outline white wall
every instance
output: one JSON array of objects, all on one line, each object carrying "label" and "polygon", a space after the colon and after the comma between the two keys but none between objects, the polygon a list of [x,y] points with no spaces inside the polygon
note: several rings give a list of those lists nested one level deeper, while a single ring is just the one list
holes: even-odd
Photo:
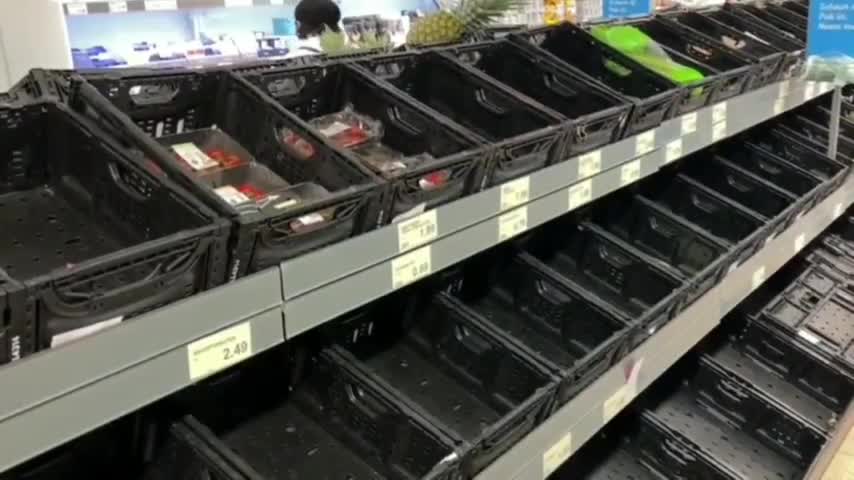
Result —
[{"label": "white wall", "polygon": [[36,67],[51,68],[71,68],[72,65],[64,16],[60,3],[53,0],[0,0],[0,91],[5,91],[31,69]]}]

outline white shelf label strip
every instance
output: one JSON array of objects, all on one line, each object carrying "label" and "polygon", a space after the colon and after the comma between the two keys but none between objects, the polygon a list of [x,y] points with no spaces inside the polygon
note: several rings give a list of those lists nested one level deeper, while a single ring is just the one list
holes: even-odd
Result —
[{"label": "white shelf label strip", "polygon": [[502,212],[513,208],[517,206],[528,202],[530,198],[530,177],[527,176],[502,184],[500,188],[500,211]]}]

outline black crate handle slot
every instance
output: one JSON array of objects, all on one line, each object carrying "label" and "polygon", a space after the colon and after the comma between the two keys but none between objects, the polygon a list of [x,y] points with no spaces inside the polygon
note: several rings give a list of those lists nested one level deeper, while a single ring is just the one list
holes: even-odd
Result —
[{"label": "black crate handle slot", "polygon": [[181,89],[167,84],[142,84],[132,86],[128,88],[128,96],[133,104],[137,106],[149,106],[169,104],[181,93]]},{"label": "black crate handle slot", "polygon": [[695,193],[691,193],[691,202],[697,209],[710,214],[717,212],[719,210],[714,203],[705,200],[699,197],[699,195]]},{"label": "black crate handle slot", "polygon": [[531,421],[529,415],[521,414],[516,416],[510,421],[506,422],[490,433],[483,443],[485,449],[492,449],[503,444],[508,445],[514,445],[523,436],[529,432],[529,424]]},{"label": "black crate handle slot", "polygon": [[405,131],[408,135],[413,136],[421,135],[423,132],[412,123],[403,118],[399,109],[397,106],[392,106],[387,109],[386,116],[387,120],[392,121],[400,129]]},{"label": "black crate handle slot", "polygon": [[664,440],[664,449],[670,458],[684,467],[687,467],[698,460],[694,455],[693,455],[684,447],[673,440],[668,438]]},{"label": "black crate handle slot", "polygon": [[364,389],[352,383],[347,383],[345,387],[347,393],[346,397],[352,406],[369,418],[375,421],[382,419],[383,417],[391,414],[388,408],[375,398],[367,393]]}]

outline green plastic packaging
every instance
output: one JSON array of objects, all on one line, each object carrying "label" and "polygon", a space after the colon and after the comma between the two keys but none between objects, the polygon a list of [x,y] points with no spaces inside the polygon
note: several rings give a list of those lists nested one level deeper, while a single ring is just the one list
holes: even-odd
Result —
[{"label": "green plastic packaging", "polygon": [[[636,27],[624,25],[617,26],[596,26],[591,31],[594,38],[620,51],[639,63],[682,86],[687,86],[702,81],[705,77],[700,71],[673,61],[652,39]],[[606,66],[619,75],[624,76],[631,72],[612,63],[607,61]]]}]

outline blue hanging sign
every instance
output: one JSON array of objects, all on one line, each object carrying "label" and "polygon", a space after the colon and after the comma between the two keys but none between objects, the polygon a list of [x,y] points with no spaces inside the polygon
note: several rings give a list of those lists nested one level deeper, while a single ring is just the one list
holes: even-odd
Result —
[{"label": "blue hanging sign", "polygon": [[652,14],[654,9],[653,0],[603,0],[603,18],[608,19],[619,19],[648,16]]},{"label": "blue hanging sign", "polygon": [[811,80],[844,84],[854,83],[854,0],[811,0],[809,9],[807,55],[807,78]]}]

